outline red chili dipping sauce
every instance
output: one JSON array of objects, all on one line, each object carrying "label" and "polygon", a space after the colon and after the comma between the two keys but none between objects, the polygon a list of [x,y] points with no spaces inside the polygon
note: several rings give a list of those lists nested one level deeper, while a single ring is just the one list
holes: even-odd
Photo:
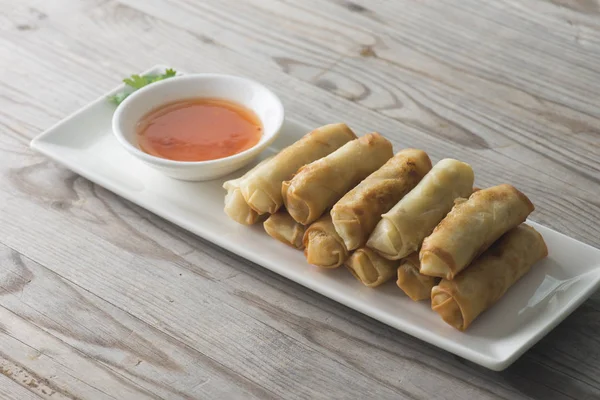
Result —
[{"label": "red chili dipping sauce", "polygon": [[207,98],[193,98],[169,103],[150,112],[140,119],[136,127],[136,133],[139,146],[143,151],[154,156],[177,161],[203,161],[219,159],[239,153],[252,147],[260,141],[263,131],[263,127],[260,120],[253,111],[241,105],[227,100]]}]

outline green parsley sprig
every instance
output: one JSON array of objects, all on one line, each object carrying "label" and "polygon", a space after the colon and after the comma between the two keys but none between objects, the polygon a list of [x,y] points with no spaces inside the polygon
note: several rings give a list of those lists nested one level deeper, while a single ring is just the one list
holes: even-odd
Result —
[{"label": "green parsley sprig", "polygon": [[139,75],[135,74],[128,78],[123,79],[123,82],[127,85],[127,89],[114,95],[108,97],[109,101],[117,105],[118,105],[127,98],[130,94],[139,89],[155,82],[170,78],[176,76],[176,71],[173,69],[167,69],[164,74],[156,75]]}]

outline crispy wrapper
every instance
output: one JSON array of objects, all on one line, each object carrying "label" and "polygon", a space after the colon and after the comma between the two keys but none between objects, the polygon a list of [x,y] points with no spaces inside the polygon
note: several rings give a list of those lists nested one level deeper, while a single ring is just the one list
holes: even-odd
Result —
[{"label": "crispy wrapper", "polygon": [[483,312],[489,308],[501,298],[511,286],[529,271],[534,264],[547,256],[548,251],[542,236],[533,228],[525,224],[521,224],[507,233],[489,248],[466,269],[452,280],[442,279],[440,283],[431,290],[432,307],[446,322],[457,329],[463,331]]},{"label": "crispy wrapper", "polygon": [[474,192],[467,200],[457,202],[453,208],[434,230],[432,234],[425,239],[420,251],[421,273],[427,275],[451,279],[470,264],[474,259],[506,232],[524,222],[529,214],[534,210],[534,206],[526,196],[511,185],[503,184]]},{"label": "crispy wrapper", "polygon": [[336,268],[340,266],[347,260],[349,253],[342,240],[336,232],[328,212],[307,228],[303,238],[304,252],[308,263],[324,268]]},{"label": "crispy wrapper", "polygon": [[298,169],[333,152],[348,142],[353,140],[357,137],[346,124],[338,123],[323,126],[312,131],[293,144],[284,149],[267,162],[260,165],[251,176],[243,177],[238,184],[246,203],[259,214],[269,213],[273,214],[282,206],[283,202],[281,191],[282,182],[291,179]]},{"label": "crispy wrapper", "polygon": [[419,183],[432,166],[430,159],[424,151],[415,149],[406,149],[401,151],[389,160],[380,168],[365,179],[357,186],[343,196],[333,207],[331,213],[335,229],[342,238],[348,250],[353,250],[363,246],[379,220],[382,214],[386,212]]},{"label": "crispy wrapper", "polygon": [[420,182],[392,208],[384,214],[367,241],[367,247],[371,248],[386,258],[394,260],[404,258],[419,248],[424,238],[431,233],[436,226],[452,208],[455,199],[459,197],[468,197],[472,192],[473,188],[474,174],[470,165],[453,159],[445,159],[438,162]]},{"label": "crispy wrapper", "polygon": [[283,183],[282,188],[283,201],[290,215],[299,223],[307,225],[318,219],[326,209],[330,208],[345,194],[370,174],[382,166],[393,155],[392,144],[378,133],[371,133],[349,142],[331,154],[301,168],[291,180]]},{"label": "crispy wrapper", "polygon": [[350,271],[358,280],[368,287],[376,287],[394,278],[398,265],[398,261],[389,260],[382,257],[374,251],[366,247],[362,247],[353,253],[346,262],[346,266]]},{"label": "crispy wrapper", "polygon": [[266,232],[272,237],[288,245],[297,249],[304,249],[303,238],[306,228],[302,225],[297,223],[285,210],[281,209],[276,213],[271,215],[263,224]]},{"label": "crispy wrapper", "polygon": [[259,170],[261,166],[270,160],[272,158],[267,158],[245,173],[242,177],[224,182],[223,186],[227,191],[225,198],[225,202],[224,211],[229,217],[240,224],[251,225],[257,222],[260,218],[260,214],[251,208],[246,202],[241,192],[240,185],[244,179],[248,179]]},{"label": "crispy wrapper", "polygon": [[427,276],[420,273],[419,268],[420,265],[418,252],[414,252],[407,257],[401,260],[400,266],[397,270],[397,286],[410,298],[414,301],[426,300],[431,298],[431,289],[440,282],[440,278]]}]

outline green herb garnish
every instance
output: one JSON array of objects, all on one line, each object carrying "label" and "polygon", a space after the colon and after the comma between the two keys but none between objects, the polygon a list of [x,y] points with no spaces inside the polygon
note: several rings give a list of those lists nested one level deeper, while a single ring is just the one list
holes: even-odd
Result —
[{"label": "green herb garnish", "polygon": [[139,75],[135,74],[128,78],[123,79],[123,82],[129,87],[124,91],[108,97],[109,101],[117,105],[118,105],[133,92],[143,87],[158,81],[159,81],[176,76],[176,71],[173,69],[167,69],[164,74],[156,75]]}]

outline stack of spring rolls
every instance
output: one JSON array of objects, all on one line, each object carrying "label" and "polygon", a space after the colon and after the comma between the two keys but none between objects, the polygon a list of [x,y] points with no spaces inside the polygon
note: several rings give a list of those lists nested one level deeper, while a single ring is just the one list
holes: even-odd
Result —
[{"label": "stack of spring rolls", "polygon": [[414,301],[430,299],[432,308],[451,326],[463,331],[482,313],[498,301],[515,282],[528,272],[535,263],[547,256],[547,248],[541,235],[523,222],[535,208],[527,197],[511,185],[505,184],[483,189],[473,189],[474,174],[470,165],[454,159],[444,159],[433,165],[426,152],[416,149],[405,149],[393,155],[392,143],[376,132],[359,137],[344,123],[321,126],[274,156],[263,161],[240,178],[225,182],[225,213],[235,221],[247,225],[262,221],[266,232],[275,239],[304,252],[308,263],[324,268],[337,268],[343,265],[365,286],[374,287],[395,279],[398,287]]}]

